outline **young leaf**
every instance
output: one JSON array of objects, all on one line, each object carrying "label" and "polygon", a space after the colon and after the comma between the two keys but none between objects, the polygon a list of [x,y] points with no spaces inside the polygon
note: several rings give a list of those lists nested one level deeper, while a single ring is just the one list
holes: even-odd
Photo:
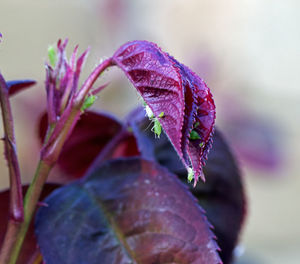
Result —
[{"label": "young leaf", "polygon": [[[139,92],[155,118],[163,112],[165,117],[159,120],[161,126],[170,140],[176,151],[187,169],[192,167],[195,177],[195,183],[202,174],[201,170],[208,152],[211,146],[211,137],[213,130],[215,115],[215,108],[211,93],[203,80],[183,65],[170,56],[153,43],[145,41],[134,41],[121,46],[117,52],[112,56],[112,62],[122,69],[128,78]],[[199,134],[199,139],[194,140],[190,140],[189,136],[192,129]],[[204,147],[198,146],[202,142],[204,143]],[[154,131],[158,128],[154,126]],[[196,123],[200,125],[195,126]]]},{"label": "young leaf", "polygon": [[[209,221],[213,224],[218,244],[221,248],[220,255],[224,264],[229,264],[232,258],[232,253],[237,241],[245,218],[246,210],[246,201],[242,179],[234,157],[220,132],[216,130],[213,136],[213,141],[212,148],[208,155],[208,158],[203,170],[207,180],[205,184],[201,182],[193,189],[189,184],[190,190],[194,196],[198,198],[199,204],[206,210]],[[130,126],[137,140],[138,147],[142,157],[159,163],[170,171],[178,175],[185,184],[188,175],[178,156],[165,134],[162,132],[160,140],[155,140],[151,132],[147,128],[150,124],[142,108],[138,108],[131,113],[128,118]],[[194,176],[190,173],[190,180]]]},{"label": "young leaf", "polygon": [[44,208],[40,208],[35,223],[35,229],[40,249],[47,264],[62,263],[68,264],[87,263],[91,264],[132,263],[154,264],[177,263],[187,263],[191,264],[202,263],[212,264],[221,263],[217,251],[217,247],[203,211],[197,204],[185,187],[175,176],[154,163],[136,158],[131,158],[109,162],[97,168],[83,181],[75,182],[58,190],[44,201],[50,206]]}]

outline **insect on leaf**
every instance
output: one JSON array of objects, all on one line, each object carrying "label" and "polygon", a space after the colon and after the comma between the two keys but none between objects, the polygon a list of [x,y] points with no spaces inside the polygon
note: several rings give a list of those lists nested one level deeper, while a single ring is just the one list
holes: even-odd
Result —
[{"label": "insect on leaf", "polygon": [[[137,140],[138,147],[142,157],[149,160],[155,161],[177,175],[182,181],[188,185],[193,195],[197,198],[199,203],[205,210],[209,221],[214,227],[214,232],[217,237],[217,242],[221,249],[220,255],[224,264],[232,263],[233,251],[238,241],[239,235],[247,212],[246,196],[244,192],[243,179],[235,158],[220,131],[216,128],[213,138],[212,150],[210,150],[206,164],[203,169],[206,179],[205,183],[199,182],[195,188],[186,182],[187,178],[186,170],[168,139],[163,131],[159,140],[154,139],[151,131],[146,130],[151,121],[146,118],[144,110],[141,107],[134,110],[128,117],[128,121]],[[193,180],[193,175],[191,169],[190,174],[187,180]]]},{"label": "insect on leaf", "polygon": [[[202,167],[205,163],[208,152],[211,147],[211,138],[213,131],[215,116],[215,106],[209,89],[201,78],[194,73],[188,68],[160,49],[156,44],[145,41],[134,41],[125,44],[119,48],[112,58],[112,62],[122,69],[128,78],[139,92],[146,104],[146,111],[149,118],[160,117],[162,112],[164,117],[159,119],[160,126],[154,124],[153,130],[159,133],[161,128],[164,130],[170,141],[187,169],[192,169],[194,176],[194,185],[200,176],[203,179]],[[199,136],[190,138],[191,130]],[[205,143],[203,147],[198,146],[201,142]]]}]

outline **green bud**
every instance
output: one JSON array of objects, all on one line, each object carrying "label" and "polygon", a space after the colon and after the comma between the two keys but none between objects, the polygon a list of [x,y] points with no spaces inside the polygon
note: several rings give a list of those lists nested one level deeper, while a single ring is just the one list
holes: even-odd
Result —
[{"label": "green bud", "polygon": [[53,46],[49,46],[48,49],[48,56],[50,64],[53,67],[55,67],[57,58],[56,52],[54,47]]}]

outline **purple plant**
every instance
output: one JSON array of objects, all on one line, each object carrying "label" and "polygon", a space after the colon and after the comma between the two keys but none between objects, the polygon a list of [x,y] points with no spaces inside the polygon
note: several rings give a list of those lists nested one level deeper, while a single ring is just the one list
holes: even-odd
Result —
[{"label": "purple plant", "polygon": [[[34,84],[31,80],[6,82],[0,74],[0,95],[5,135],[5,153],[9,168],[11,180],[10,190],[0,193],[2,210],[7,213],[0,218],[7,230],[0,230],[0,240],[2,244],[0,263],[104,263],[195,263],[230,263],[245,214],[245,201],[242,181],[233,156],[218,130],[214,134],[215,106],[211,93],[205,82],[188,68],[160,49],[156,44],[145,41],[132,41],[121,46],[114,55],[97,66],[83,84],[79,86],[79,78],[88,50],[76,59],[78,46],[75,48],[69,61],[65,53],[67,41],[57,43],[57,51],[51,46],[48,51],[50,63],[46,65],[47,112],[42,114],[38,127],[42,144],[40,158],[33,180],[28,188],[22,187],[16,150],[9,96]],[[119,67],[139,92],[144,101],[144,106],[133,111],[123,122],[110,115],[88,110],[96,99],[95,95],[107,86],[94,87],[94,83],[105,70],[113,66]],[[64,173],[54,176],[66,186],[50,185],[49,172],[57,164]],[[26,191],[23,204],[22,192]],[[199,176],[204,182],[198,182]],[[47,196],[43,202],[38,201]],[[35,214],[34,227],[32,219]]]}]

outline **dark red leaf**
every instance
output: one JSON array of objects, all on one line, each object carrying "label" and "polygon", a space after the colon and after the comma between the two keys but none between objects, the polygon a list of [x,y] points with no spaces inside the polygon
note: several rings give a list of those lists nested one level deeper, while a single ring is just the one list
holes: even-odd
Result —
[{"label": "dark red leaf", "polygon": [[[61,154],[58,160],[58,164],[67,174],[67,178],[63,181],[68,181],[82,176],[106,145],[122,130],[123,126],[116,118],[108,114],[86,111],[77,123],[72,133],[65,143]],[[115,147],[113,157],[120,157],[138,154],[134,140],[136,140],[131,136],[126,141]],[[39,134],[41,141],[44,139],[48,124],[47,117],[45,113],[40,119],[39,128]]]},{"label": "dark red leaf", "polygon": [[[211,93],[202,79],[185,66],[177,61],[159,48],[156,44],[145,41],[133,41],[122,46],[113,56],[112,61],[123,70],[128,78],[139,92],[158,120],[175,149],[187,168],[193,168],[195,184],[202,173],[202,168],[204,161],[211,146],[211,135],[213,130],[215,115],[215,108]],[[199,135],[199,139],[193,139],[189,136],[192,130]],[[159,116],[163,113],[162,117]]]},{"label": "dark red leaf", "polygon": [[137,148],[136,139],[132,134],[128,134],[128,136],[123,140],[114,148],[110,157],[111,158],[130,157],[135,156],[139,156],[140,153],[139,152]]},{"label": "dark red leaf", "polygon": [[228,146],[224,140],[221,133],[217,130],[216,130],[213,137],[213,144],[212,149],[208,156],[207,164],[204,168],[204,172],[207,177],[207,183],[197,185],[196,188],[190,190],[199,199],[199,203],[203,206],[207,213],[209,219],[215,228],[215,233],[218,238],[219,244],[222,250],[220,253],[224,264],[231,262],[233,250],[238,241],[239,236],[246,214],[247,207],[242,178],[236,162]]},{"label": "dark red leaf", "polygon": [[197,204],[194,199],[177,177],[155,163],[135,158],[129,158],[121,160],[114,160],[98,167],[84,180],[78,181],[57,190],[45,200],[49,207],[40,208],[36,218],[36,233],[41,251],[47,264],[66,263],[112,264],[127,263],[160,264],[171,263],[194,264],[199,263],[212,264],[221,262],[217,253],[217,247],[203,211]]},{"label": "dark red leaf", "polygon": [[9,91],[9,95],[11,96],[25,89],[29,88],[37,83],[33,80],[14,80],[12,81],[7,81],[6,83]]},{"label": "dark red leaf", "polygon": [[[35,239],[33,224],[31,224],[28,232],[26,236],[24,244],[22,248],[20,256],[17,263],[22,264],[33,263],[29,261],[40,252],[37,246],[36,237]],[[0,223],[0,249],[2,246],[3,241],[6,231],[9,214],[9,191],[8,190],[0,192],[0,210],[1,214]],[[60,185],[47,183],[44,188],[41,196],[41,200],[47,196],[55,189]],[[28,186],[23,186],[23,190],[24,196],[28,187]],[[37,264],[41,262],[36,263]]]},{"label": "dark red leaf", "polygon": [[[230,263],[234,247],[237,243],[245,216],[246,206],[246,200],[241,176],[234,157],[220,132],[216,130],[213,136],[213,142],[211,151],[209,152],[207,162],[203,169],[207,180],[205,184],[201,182],[197,184],[196,188],[189,187],[191,191],[198,200],[200,205],[206,210],[208,219],[214,227],[214,232],[217,237],[217,242],[221,249],[220,255],[224,264]],[[137,140],[138,147],[141,153],[142,157],[155,161],[168,168],[168,170],[178,175],[182,181],[186,183],[186,171],[174,149],[163,132],[159,140],[154,138],[149,127],[150,121],[145,116],[145,111],[140,108],[129,115],[130,125]]]}]

